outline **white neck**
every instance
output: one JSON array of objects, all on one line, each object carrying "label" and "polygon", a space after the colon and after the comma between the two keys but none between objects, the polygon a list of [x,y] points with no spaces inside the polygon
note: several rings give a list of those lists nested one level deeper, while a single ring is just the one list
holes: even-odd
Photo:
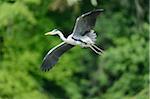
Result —
[{"label": "white neck", "polygon": [[58,32],[58,34],[63,41],[66,42],[67,40],[62,33],[63,32]]}]

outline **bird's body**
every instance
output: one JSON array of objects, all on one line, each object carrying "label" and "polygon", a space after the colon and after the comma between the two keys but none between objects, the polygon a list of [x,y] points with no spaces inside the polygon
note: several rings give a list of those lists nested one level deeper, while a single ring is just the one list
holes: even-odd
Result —
[{"label": "bird's body", "polygon": [[96,38],[96,34],[93,34],[93,30],[92,29],[89,33],[83,36],[81,36],[77,38],[73,37],[73,34],[69,35],[66,40],[66,43],[73,45],[78,45],[82,47],[90,47],[87,45],[95,44],[96,39],[94,38]]},{"label": "bird's body", "polygon": [[59,58],[62,54],[70,49],[76,45],[78,45],[82,47],[88,47],[92,49],[92,50],[98,54],[101,54],[103,51],[95,45],[96,38],[96,34],[93,29],[95,25],[97,16],[101,13],[99,12],[103,12],[103,9],[98,9],[84,14],[77,18],[75,26],[72,34],[70,34],[66,39],[64,36],[62,32],[56,29],[55,29],[52,31],[45,34],[48,35],[59,35],[60,39],[62,39],[63,43],[62,43],[50,50],[46,56],[44,57],[43,62],[41,68],[45,71],[50,69],[56,64],[59,59]]}]

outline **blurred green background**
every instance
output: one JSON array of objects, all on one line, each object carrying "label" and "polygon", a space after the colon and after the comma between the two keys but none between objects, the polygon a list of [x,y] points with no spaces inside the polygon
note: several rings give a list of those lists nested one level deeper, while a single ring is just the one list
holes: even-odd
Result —
[{"label": "blurred green background", "polygon": [[[149,31],[148,14],[149,0],[98,0],[100,1],[92,0],[0,0],[0,99],[148,99],[148,69],[148,51]],[[89,49],[83,49],[77,46],[64,54],[54,68],[48,72],[41,72],[40,67],[44,55],[52,48],[61,42],[62,42],[59,37],[53,36],[44,36],[44,33],[56,28],[64,32],[65,35],[69,35],[74,27],[75,20],[79,15],[97,8],[102,8],[106,11],[98,17],[95,29],[98,35],[96,44],[105,50],[105,55],[99,56]]]}]

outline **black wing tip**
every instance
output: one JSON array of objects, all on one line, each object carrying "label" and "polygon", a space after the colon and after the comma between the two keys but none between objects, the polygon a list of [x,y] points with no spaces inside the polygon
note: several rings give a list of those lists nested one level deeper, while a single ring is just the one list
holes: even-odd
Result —
[{"label": "black wing tip", "polygon": [[40,71],[47,72],[52,69],[52,67],[48,68],[41,67],[40,69],[42,70]]},{"label": "black wing tip", "polygon": [[100,12],[104,12],[106,10],[102,9],[95,9],[93,10],[88,12],[80,16],[80,17],[84,17],[92,14],[93,13],[98,13],[99,15]]},{"label": "black wing tip", "polygon": [[42,64],[40,68],[42,72],[43,71],[46,72],[52,69],[54,66],[48,66],[44,64],[45,65]]}]

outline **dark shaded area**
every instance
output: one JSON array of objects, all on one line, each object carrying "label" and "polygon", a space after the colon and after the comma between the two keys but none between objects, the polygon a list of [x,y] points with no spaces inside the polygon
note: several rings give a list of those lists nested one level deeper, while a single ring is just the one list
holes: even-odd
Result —
[{"label": "dark shaded area", "polygon": [[53,94],[54,97],[59,99],[60,98],[69,99],[69,96],[68,98],[67,94],[64,89],[60,86],[55,83],[57,82],[46,80],[48,79],[42,79],[42,83],[43,85],[42,86],[45,92],[48,93]]},{"label": "dark shaded area", "polygon": [[3,47],[4,40],[2,36],[0,36],[0,62],[2,60],[3,56],[3,50],[2,50],[4,46]]}]

